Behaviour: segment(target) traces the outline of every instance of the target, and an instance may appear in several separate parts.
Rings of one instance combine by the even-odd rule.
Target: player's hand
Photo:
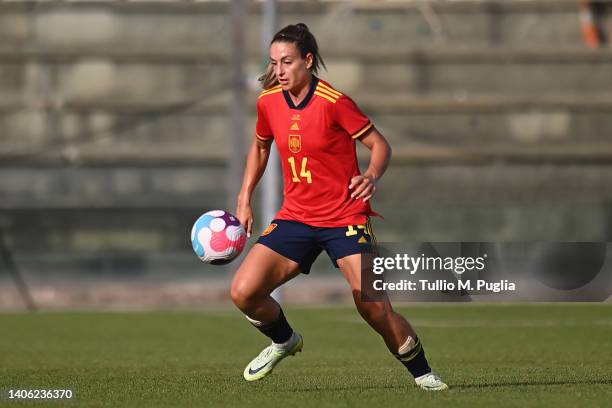
[[[236,210],[236,216],[244,227],[247,233],[247,237],[250,237],[252,231],[253,221],[253,212],[250,204],[244,204],[238,203]]]
[[[374,178],[368,176],[360,175],[352,178],[349,186],[349,190],[351,190],[351,198],[357,199],[361,199],[365,202],[369,200],[375,194],[376,190],[375,182]]]

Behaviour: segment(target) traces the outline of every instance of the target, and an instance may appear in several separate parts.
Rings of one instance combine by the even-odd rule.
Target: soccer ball
[[[245,247],[246,241],[246,232],[239,220],[230,213],[220,210],[214,210],[205,213],[196,220],[192,228],[191,235],[191,240],[193,249],[197,256],[204,262],[216,265],[220,265],[229,263],[239,255]]]

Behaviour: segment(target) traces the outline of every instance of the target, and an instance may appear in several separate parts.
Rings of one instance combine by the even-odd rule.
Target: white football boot
[[[254,359],[246,367],[243,374],[246,381],[256,381],[261,379],[270,374],[276,365],[287,356],[292,356],[301,351],[303,346],[303,341],[302,337],[299,333],[294,332],[290,340],[284,345],[282,347],[274,343],[267,347]]]
[[[431,372],[425,375],[415,378],[416,385],[425,390],[436,391],[445,390],[449,388],[440,378],[437,374]]]

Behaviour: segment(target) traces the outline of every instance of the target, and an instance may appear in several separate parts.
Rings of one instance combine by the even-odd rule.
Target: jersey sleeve
[[[353,100],[345,95],[342,95],[337,101],[334,107],[335,111],[335,119],[338,125],[344,129],[354,140],[362,136],[372,129],[373,125],[367,116],[361,112]]]
[[[256,133],[256,137],[261,140],[265,141],[269,141],[273,139],[273,135],[266,113],[265,108],[261,99],[258,99],[257,104],[257,112]]]

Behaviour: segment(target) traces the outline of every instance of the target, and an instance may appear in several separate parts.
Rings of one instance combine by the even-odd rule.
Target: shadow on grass
[[[476,389],[508,387],[523,386],[539,386],[562,385],[608,385],[612,384],[612,379],[603,379],[599,380],[570,380],[536,381],[527,381],[505,382],[497,382],[477,384],[450,385],[451,389]]]

